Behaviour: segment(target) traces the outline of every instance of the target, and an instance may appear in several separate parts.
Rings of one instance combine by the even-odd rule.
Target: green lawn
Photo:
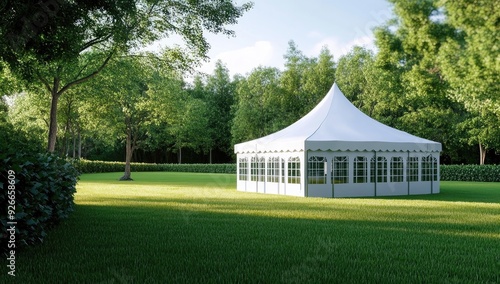
[[[234,175],[173,173],[133,173],[134,182],[118,182],[121,173],[108,174],[88,174],[81,177],[75,198],[76,210],[69,219],[51,232],[43,245],[21,252],[17,260],[16,279],[20,283],[299,283],[500,283],[500,183],[442,182],[441,194],[391,198],[355,198],[337,199],[303,198],[236,192]]]

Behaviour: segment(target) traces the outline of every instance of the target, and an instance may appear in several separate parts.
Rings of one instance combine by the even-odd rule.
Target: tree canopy
[[[24,41],[19,53],[12,54],[8,47],[7,24],[24,23],[23,16],[33,24],[37,10],[27,4],[11,4],[1,11],[17,11],[1,22],[3,54],[1,59],[2,93],[12,93],[22,89],[24,93],[16,96],[13,105],[8,106],[8,116],[14,127],[41,139],[53,118],[49,114],[56,89],[58,138],[61,143],[55,149],[62,154],[92,158],[163,162],[228,162],[234,159],[232,151],[234,144],[266,135],[290,125],[311,110],[324,97],[335,80],[350,101],[364,113],[388,125],[443,144],[443,163],[500,163],[496,154],[500,149],[500,107],[498,84],[499,64],[498,37],[498,11],[493,0],[465,1],[431,0],[427,1],[392,0],[394,17],[374,30],[376,51],[354,46],[347,54],[336,58],[325,46],[317,56],[306,56],[292,40],[285,54],[283,68],[261,66],[244,75],[230,77],[228,68],[219,60],[211,74],[200,74],[191,82],[183,80],[183,72],[194,64],[193,57],[204,58],[208,47],[202,31],[220,32],[231,35],[225,26],[234,23],[251,5],[236,6],[230,1],[126,1],[114,7],[80,4],[88,12],[68,11],[66,5],[79,5],[79,1],[65,2],[54,0],[42,2],[51,9],[46,22]],[[160,54],[139,53],[137,47],[178,32],[186,40],[188,49],[169,47]],[[86,20],[79,27],[67,27],[68,34],[60,34],[64,29],[56,31],[53,25],[63,13],[73,13]],[[92,45],[77,53],[68,52],[56,39],[60,35],[62,40],[88,25],[86,35],[76,34],[71,48],[82,48],[85,41]],[[129,159],[123,153],[127,146],[127,126],[131,133]],[[43,43],[54,48],[44,54]],[[86,76],[93,78],[89,83],[81,84]],[[64,52],[55,52],[59,43]],[[24,35],[23,30],[18,27],[17,34]],[[197,4],[193,12],[187,8]],[[28,85],[29,77],[34,83]],[[34,68],[25,68],[33,63]]]
[[[166,47],[165,53],[169,54],[173,66],[189,66],[191,61],[187,60],[193,55],[204,59],[210,46],[204,37],[204,31],[233,35],[233,31],[229,30],[226,25],[236,24],[238,18],[251,8],[251,2],[237,7],[231,0],[222,0],[187,1],[183,0],[169,1],[120,0],[108,1],[74,1],[52,0],[35,2],[9,1],[0,8],[0,60],[8,64],[9,68],[18,79],[22,81],[27,89],[42,89],[51,95],[50,123],[48,137],[48,151],[54,152],[57,134],[57,109],[59,97],[66,91],[74,86],[85,82],[97,75],[108,63],[112,57],[133,51],[157,40],[177,34],[185,41],[189,53],[177,47]]]

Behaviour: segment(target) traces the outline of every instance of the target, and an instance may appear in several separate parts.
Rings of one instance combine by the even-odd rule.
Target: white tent
[[[418,194],[439,193],[439,154],[441,150],[441,144],[433,141],[427,140],[387,126],[369,117],[360,111],[346,99],[335,83],[323,100],[309,113],[289,127],[264,137],[235,145],[238,175],[237,190],[244,191],[303,196],[338,197]]]

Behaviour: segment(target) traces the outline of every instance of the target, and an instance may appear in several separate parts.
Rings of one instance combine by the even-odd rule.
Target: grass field
[[[133,182],[118,182],[121,173],[108,174],[88,174],[81,177],[75,198],[76,210],[69,219],[52,231],[43,245],[22,252],[17,256],[16,282],[23,283],[500,283],[500,183],[441,182],[441,194],[390,198],[355,198],[337,199],[303,198],[236,192],[234,175],[213,174],[161,173],[133,173]]]

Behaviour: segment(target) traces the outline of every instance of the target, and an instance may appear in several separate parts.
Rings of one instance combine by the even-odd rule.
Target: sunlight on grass
[[[174,173],[133,173],[134,182],[119,182],[120,173],[83,175],[77,187],[75,211],[70,218],[52,231],[44,244],[19,254],[19,283],[298,283],[498,283],[500,279],[500,249],[498,245],[500,238],[500,184],[442,182],[441,194],[387,198],[348,198],[342,199],[306,198],[238,192],[234,175]]]
[[[223,174],[202,174],[196,175],[181,173],[136,173],[137,181],[121,182],[109,178],[118,174],[86,175],[82,177],[75,200],[79,205],[146,207],[181,211],[190,214],[197,212],[207,212],[279,218],[383,222],[396,222],[418,224],[462,225],[472,228],[485,225],[500,224],[500,214],[490,214],[496,210],[500,211],[500,203],[490,203],[459,201],[447,201],[433,200],[434,196],[421,195],[416,199],[347,198],[343,199],[307,198],[239,192],[234,190],[235,176]],[[440,230],[434,230],[435,233],[448,234],[458,234],[500,239],[499,231],[479,232],[459,232],[448,230],[444,227]],[[94,179],[103,179],[105,183],[94,183]],[[446,192],[446,182],[442,183]]]

